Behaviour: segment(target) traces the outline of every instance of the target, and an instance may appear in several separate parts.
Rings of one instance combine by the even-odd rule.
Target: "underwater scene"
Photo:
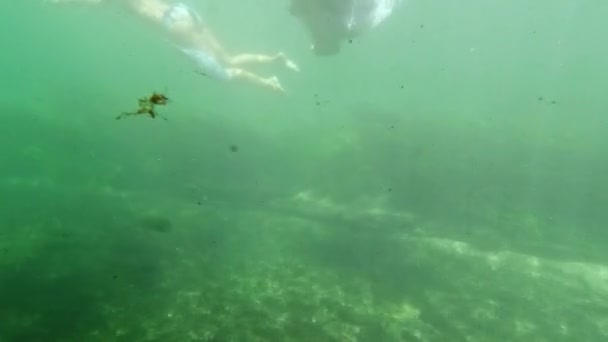
[[[1,2],[0,109],[0,342],[76,341],[363,342],[608,341],[608,117],[607,2],[598,0],[547,1],[415,0],[30,0]]]

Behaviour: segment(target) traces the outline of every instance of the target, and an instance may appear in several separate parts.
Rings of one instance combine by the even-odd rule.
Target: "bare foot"
[[[283,52],[279,52],[276,57],[278,61],[282,62],[285,66],[287,68],[293,71],[297,72],[301,71],[298,65],[293,61],[288,58],[287,57]]]
[[[265,83],[272,89],[281,93],[286,94],[286,92],[282,85],[281,86],[279,79],[275,76],[273,76],[266,79],[265,78]]]

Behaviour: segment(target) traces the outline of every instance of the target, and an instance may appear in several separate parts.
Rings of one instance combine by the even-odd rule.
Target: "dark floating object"
[[[327,104],[331,101],[327,100],[324,100],[322,101],[317,93],[316,93],[312,96],[314,96],[315,104],[316,106],[320,106],[322,103]]]
[[[231,145],[230,147],[230,151],[233,152],[237,152],[239,151],[239,147],[236,145]]]
[[[172,222],[168,219],[163,217],[150,216],[140,219],[139,223],[141,227],[147,230],[164,233],[168,232],[172,230]]]
[[[552,102],[551,100],[551,104],[555,105],[556,103],[557,105],[557,101],[553,100]]]
[[[162,117],[165,121],[167,119],[159,115],[155,110],[155,106],[163,106],[167,104],[170,99],[163,94],[154,92],[151,96],[147,97],[143,97],[138,100],[138,104],[139,108],[136,112],[126,112],[119,115],[115,120],[119,120],[124,117],[134,115],[147,115],[154,119],[157,117]]]
[[[538,96],[538,101],[543,101],[544,99],[541,95],[539,98]]]

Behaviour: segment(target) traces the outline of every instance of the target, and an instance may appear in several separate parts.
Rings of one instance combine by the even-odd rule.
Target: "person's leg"
[[[229,67],[238,67],[249,64],[266,64],[279,63],[294,71],[300,71],[296,63],[286,57],[284,53],[280,52],[274,55],[246,53],[243,54],[231,55],[213,33],[209,27],[198,27],[195,22],[184,18],[177,22],[173,23],[173,33],[179,35],[205,50],[211,51],[222,63]],[[170,7],[164,0],[129,0],[134,6],[137,11],[144,16],[161,21],[164,14]]]
[[[164,14],[171,8],[170,4],[163,0],[120,0],[126,2],[127,2],[134,11],[141,16],[162,25]],[[178,29],[185,30],[180,26],[186,26],[186,30],[191,28],[187,27],[188,23],[183,23],[179,22],[180,25],[176,25]]]
[[[224,81],[244,81],[247,83],[277,91],[284,92],[284,90],[277,77],[264,78],[247,70],[240,68],[230,66],[220,62],[217,57],[205,49],[194,48],[192,49],[182,49],[180,50],[183,52],[195,61],[197,66],[197,72],[203,75],[216,79]]]
[[[285,90],[280,83],[279,79],[275,76],[264,78],[260,76],[246,70],[238,68],[229,68],[226,70],[229,74],[231,80],[236,80],[241,81],[278,92],[285,93]]]
[[[234,55],[229,57],[228,63],[233,66],[238,66],[250,64],[270,64],[279,63],[283,64],[287,68],[297,72],[299,71],[299,67],[282,52],[280,52],[274,55],[256,54],[246,53]]]
[[[282,53],[272,56],[257,54],[244,54],[233,56],[229,55],[221,44],[211,33],[207,28],[200,30],[196,28],[194,22],[189,21],[174,23],[173,33],[180,35],[201,48],[200,51],[196,51],[188,49],[183,51],[195,59],[205,67],[209,68],[220,77],[223,71],[230,80],[237,80],[283,93],[286,93],[276,76],[265,78],[251,72],[238,67],[240,65],[254,63],[269,63],[280,62],[284,63],[287,67],[297,71],[297,66]],[[162,23],[163,18],[166,12],[170,7],[164,0],[122,0],[130,3],[134,10],[141,15]],[[203,52],[208,50],[226,66],[218,65]],[[101,2],[101,0],[75,0],[73,1],[94,2]]]
[[[224,64],[231,67],[238,67],[250,64],[270,64],[279,63],[294,71],[299,71],[299,67],[282,52],[273,55],[250,53],[245,53],[233,55],[230,54],[207,27],[205,30],[199,33],[196,33],[197,36],[196,40],[199,46],[205,49],[212,51],[215,56]]]

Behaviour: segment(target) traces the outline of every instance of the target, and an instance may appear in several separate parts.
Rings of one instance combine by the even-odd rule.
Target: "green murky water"
[[[264,76],[276,75],[287,90],[286,96],[235,84],[217,82],[194,72],[192,64],[153,26],[116,6],[56,6],[40,1],[6,1],[0,4],[0,77],[0,341],[579,341],[603,341],[608,338],[608,210],[608,158],[605,41],[608,4],[601,1],[410,1],[380,27],[347,45],[337,57],[319,58],[310,54],[306,32],[287,12],[288,1],[192,1],[233,51],[284,52],[300,64],[300,74],[272,66],[255,69]],[[167,120],[131,117],[116,122],[118,113],[136,109],[137,99],[155,91],[164,92],[172,101],[158,110]]]

